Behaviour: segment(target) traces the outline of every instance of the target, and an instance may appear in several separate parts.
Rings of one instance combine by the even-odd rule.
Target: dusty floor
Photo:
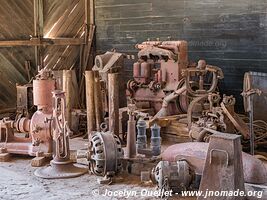
[[[101,200],[110,199],[114,200],[119,199],[145,199],[149,200],[158,198],[152,196],[140,195],[146,192],[151,193],[156,190],[155,186],[150,183],[149,185],[142,185],[140,181],[140,177],[123,173],[122,176],[123,180],[111,185],[101,185],[97,183],[97,179],[100,178],[93,175],[86,174],[77,178],[68,179],[48,180],[39,178],[34,176],[34,172],[36,168],[31,167],[30,163],[32,158],[25,156],[13,155],[10,162],[4,162],[0,163],[0,200],[15,200],[19,199],[28,200],[70,200],[74,199],[89,200]],[[77,138],[71,141],[71,150],[84,149],[87,141],[80,138]],[[175,196],[168,199],[172,200],[174,199],[189,200],[194,200],[197,198],[183,198],[179,196]],[[262,199],[267,200],[267,185],[263,189],[264,191]],[[258,190],[252,185],[246,185],[247,189],[253,191]],[[114,192],[122,192],[123,197],[114,197]],[[131,191],[130,197],[126,198],[129,191]],[[167,145],[163,145],[163,149],[167,147],[169,144]],[[249,198],[249,200],[253,200],[258,198]],[[104,195],[108,192],[108,196]]]
[[[111,185],[98,185],[96,176],[87,174],[77,178],[56,180],[47,180],[38,178],[33,175],[35,168],[32,168],[30,164],[31,158],[26,156],[12,156],[12,160],[10,162],[0,163],[0,199],[6,200],[25,199],[43,200],[62,199],[66,200],[71,199],[91,200],[118,199],[127,199],[122,197],[117,198],[113,197],[103,196],[107,191],[111,192],[118,191],[136,191],[138,196],[127,198],[130,199],[157,199],[153,197],[142,197],[140,194],[142,189],[146,189],[148,192],[152,192],[156,189],[153,185],[149,186],[142,186],[140,183],[139,177],[131,175],[132,176],[127,175],[127,179],[122,182]],[[87,140],[76,139],[74,144],[72,140],[71,150],[83,147]],[[177,197],[170,199],[186,199]],[[192,198],[185,198],[191,200]]]

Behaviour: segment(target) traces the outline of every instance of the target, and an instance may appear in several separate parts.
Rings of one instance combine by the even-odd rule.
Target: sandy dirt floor
[[[13,155],[10,162],[4,162],[0,163],[0,200],[19,200],[17,199],[29,200],[69,200],[75,199],[88,200],[123,199],[127,199],[124,197],[116,197],[104,196],[107,191],[110,193],[120,191],[132,191],[137,193],[136,197],[134,192],[128,199],[157,199],[154,197],[142,197],[140,193],[143,189],[143,192],[153,192],[156,188],[152,185],[141,185],[139,176],[124,174],[124,181],[109,185],[100,185],[96,182],[99,177],[87,174],[77,178],[68,179],[48,180],[39,178],[34,176],[34,171],[37,169],[30,166],[31,158],[26,156],[17,156]],[[86,141],[79,139],[71,141],[71,149],[73,150],[83,148]],[[191,200],[196,198],[181,198],[176,196],[177,197],[169,199],[186,199]]]

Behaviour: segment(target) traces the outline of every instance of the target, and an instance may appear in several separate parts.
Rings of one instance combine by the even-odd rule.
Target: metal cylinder
[[[161,81],[165,83],[166,81],[167,83],[167,75],[166,68],[162,68],[161,71]]]
[[[126,153],[126,157],[129,158],[134,158],[136,155],[136,120],[135,122],[134,117],[133,115],[129,115],[128,125],[127,130],[127,140]]]
[[[151,145],[152,154],[153,156],[157,156],[161,154],[161,143],[160,130],[160,126],[159,126],[155,123],[151,128],[151,142],[150,147]]]
[[[87,116],[87,126],[88,138],[91,138],[89,137],[93,130],[94,132],[95,130],[95,126],[96,122],[95,115],[94,96],[94,72],[92,71],[85,71],[86,92],[86,98]]]
[[[136,78],[140,77],[140,63],[139,62],[135,62],[133,65],[133,77]]]
[[[139,119],[141,120],[138,120],[137,124],[136,128],[137,126],[137,141],[136,143],[137,151],[140,149],[145,149],[147,147],[147,143],[146,128],[146,123],[143,119]]]
[[[118,136],[119,134],[119,74],[117,73],[109,73],[108,76],[108,94],[109,102],[108,100],[109,106],[109,131],[113,132],[114,134]]]
[[[152,181],[153,183],[157,184],[158,189],[165,191],[168,190],[166,191],[172,190],[177,193],[188,189],[193,182],[194,178],[194,174],[195,173],[191,172],[189,164],[186,161],[180,160],[175,162],[164,161],[160,161],[157,165],[152,171],[151,175]]]
[[[17,131],[21,133],[25,133],[30,131],[30,124],[31,120],[25,117],[22,117],[20,118],[16,121],[15,121],[14,125]]]
[[[53,79],[49,79],[47,80],[33,80],[33,95],[34,105],[35,105],[39,108],[37,109],[42,109],[46,107],[50,107],[52,110],[52,91],[55,90],[55,80]]]
[[[149,68],[151,68],[150,64],[146,62],[142,62],[141,65],[141,77],[145,78],[149,78],[150,77],[151,69]]]
[[[101,86],[99,74],[99,71],[94,71],[94,100],[95,110],[96,126],[96,130],[99,131],[100,131],[100,126],[103,121],[104,121],[103,108],[102,101]]]

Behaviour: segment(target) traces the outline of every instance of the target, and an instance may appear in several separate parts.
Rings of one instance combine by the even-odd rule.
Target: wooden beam
[[[42,38],[43,36],[43,0],[34,0],[34,37],[38,38]],[[36,67],[41,67],[42,69],[43,62],[42,53],[43,55],[43,50],[41,46],[37,45],[35,45],[35,57]]]
[[[90,11],[89,9],[90,14],[89,12],[90,16],[90,20],[89,18],[90,24],[90,25],[94,25],[95,23],[95,4],[94,0],[90,0],[89,7]]]
[[[84,39],[80,38],[41,38],[43,39],[37,38],[33,38],[29,40],[4,40],[0,41],[0,47],[4,47],[21,46],[44,46],[55,45],[60,46],[75,45],[79,45],[84,44]]]

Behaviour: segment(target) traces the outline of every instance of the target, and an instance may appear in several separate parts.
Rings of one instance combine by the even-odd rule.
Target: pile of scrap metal
[[[196,98],[190,103],[188,111],[188,122],[189,134],[190,138],[199,142],[208,141],[211,131],[208,131],[204,128],[208,128],[217,131],[229,133],[241,133],[244,139],[249,139],[249,130],[247,124],[234,112],[235,98],[232,96],[225,96],[224,94],[222,101],[220,95],[216,93],[209,93],[211,94],[204,95]],[[200,104],[202,109],[199,110]]]
[[[262,162],[254,157],[242,151],[240,136],[233,134],[220,133],[218,132],[211,136],[209,144],[196,142],[176,144],[169,147],[162,153],[162,159],[152,171],[151,176],[152,181],[157,185],[158,189],[165,191],[173,190],[176,193],[186,190],[195,190],[199,188],[202,191],[210,190],[211,191],[234,191],[239,190],[245,192],[244,182],[246,186],[253,183],[254,190],[262,191],[261,185],[266,184],[267,170]],[[207,199],[219,199],[222,197],[208,196]]]
[[[150,147],[148,146],[146,130],[147,129],[146,122],[142,119],[148,116],[146,113],[138,112],[134,104],[130,104],[128,107],[128,113],[129,117],[128,124],[127,140],[126,151],[124,151],[122,147],[120,138],[116,135],[112,127],[107,131],[108,126],[103,122],[100,127],[101,131],[92,132],[89,138],[90,142],[89,149],[89,154],[85,155],[88,159],[89,163],[89,168],[92,173],[98,176],[103,176],[104,178],[98,181],[103,184],[108,184],[112,183],[115,177],[118,173],[122,171],[123,167],[127,168],[129,173],[132,173],[136,172],[140,174],[140,165],[148,165],[152,168],[155,163],[160,160],[161,146],[160,127],[155,124],[151,128],[151,138]],[[140,117],[140,118],[136,124],[136,117]],[[138,130],[136,137],[136,129]]]

